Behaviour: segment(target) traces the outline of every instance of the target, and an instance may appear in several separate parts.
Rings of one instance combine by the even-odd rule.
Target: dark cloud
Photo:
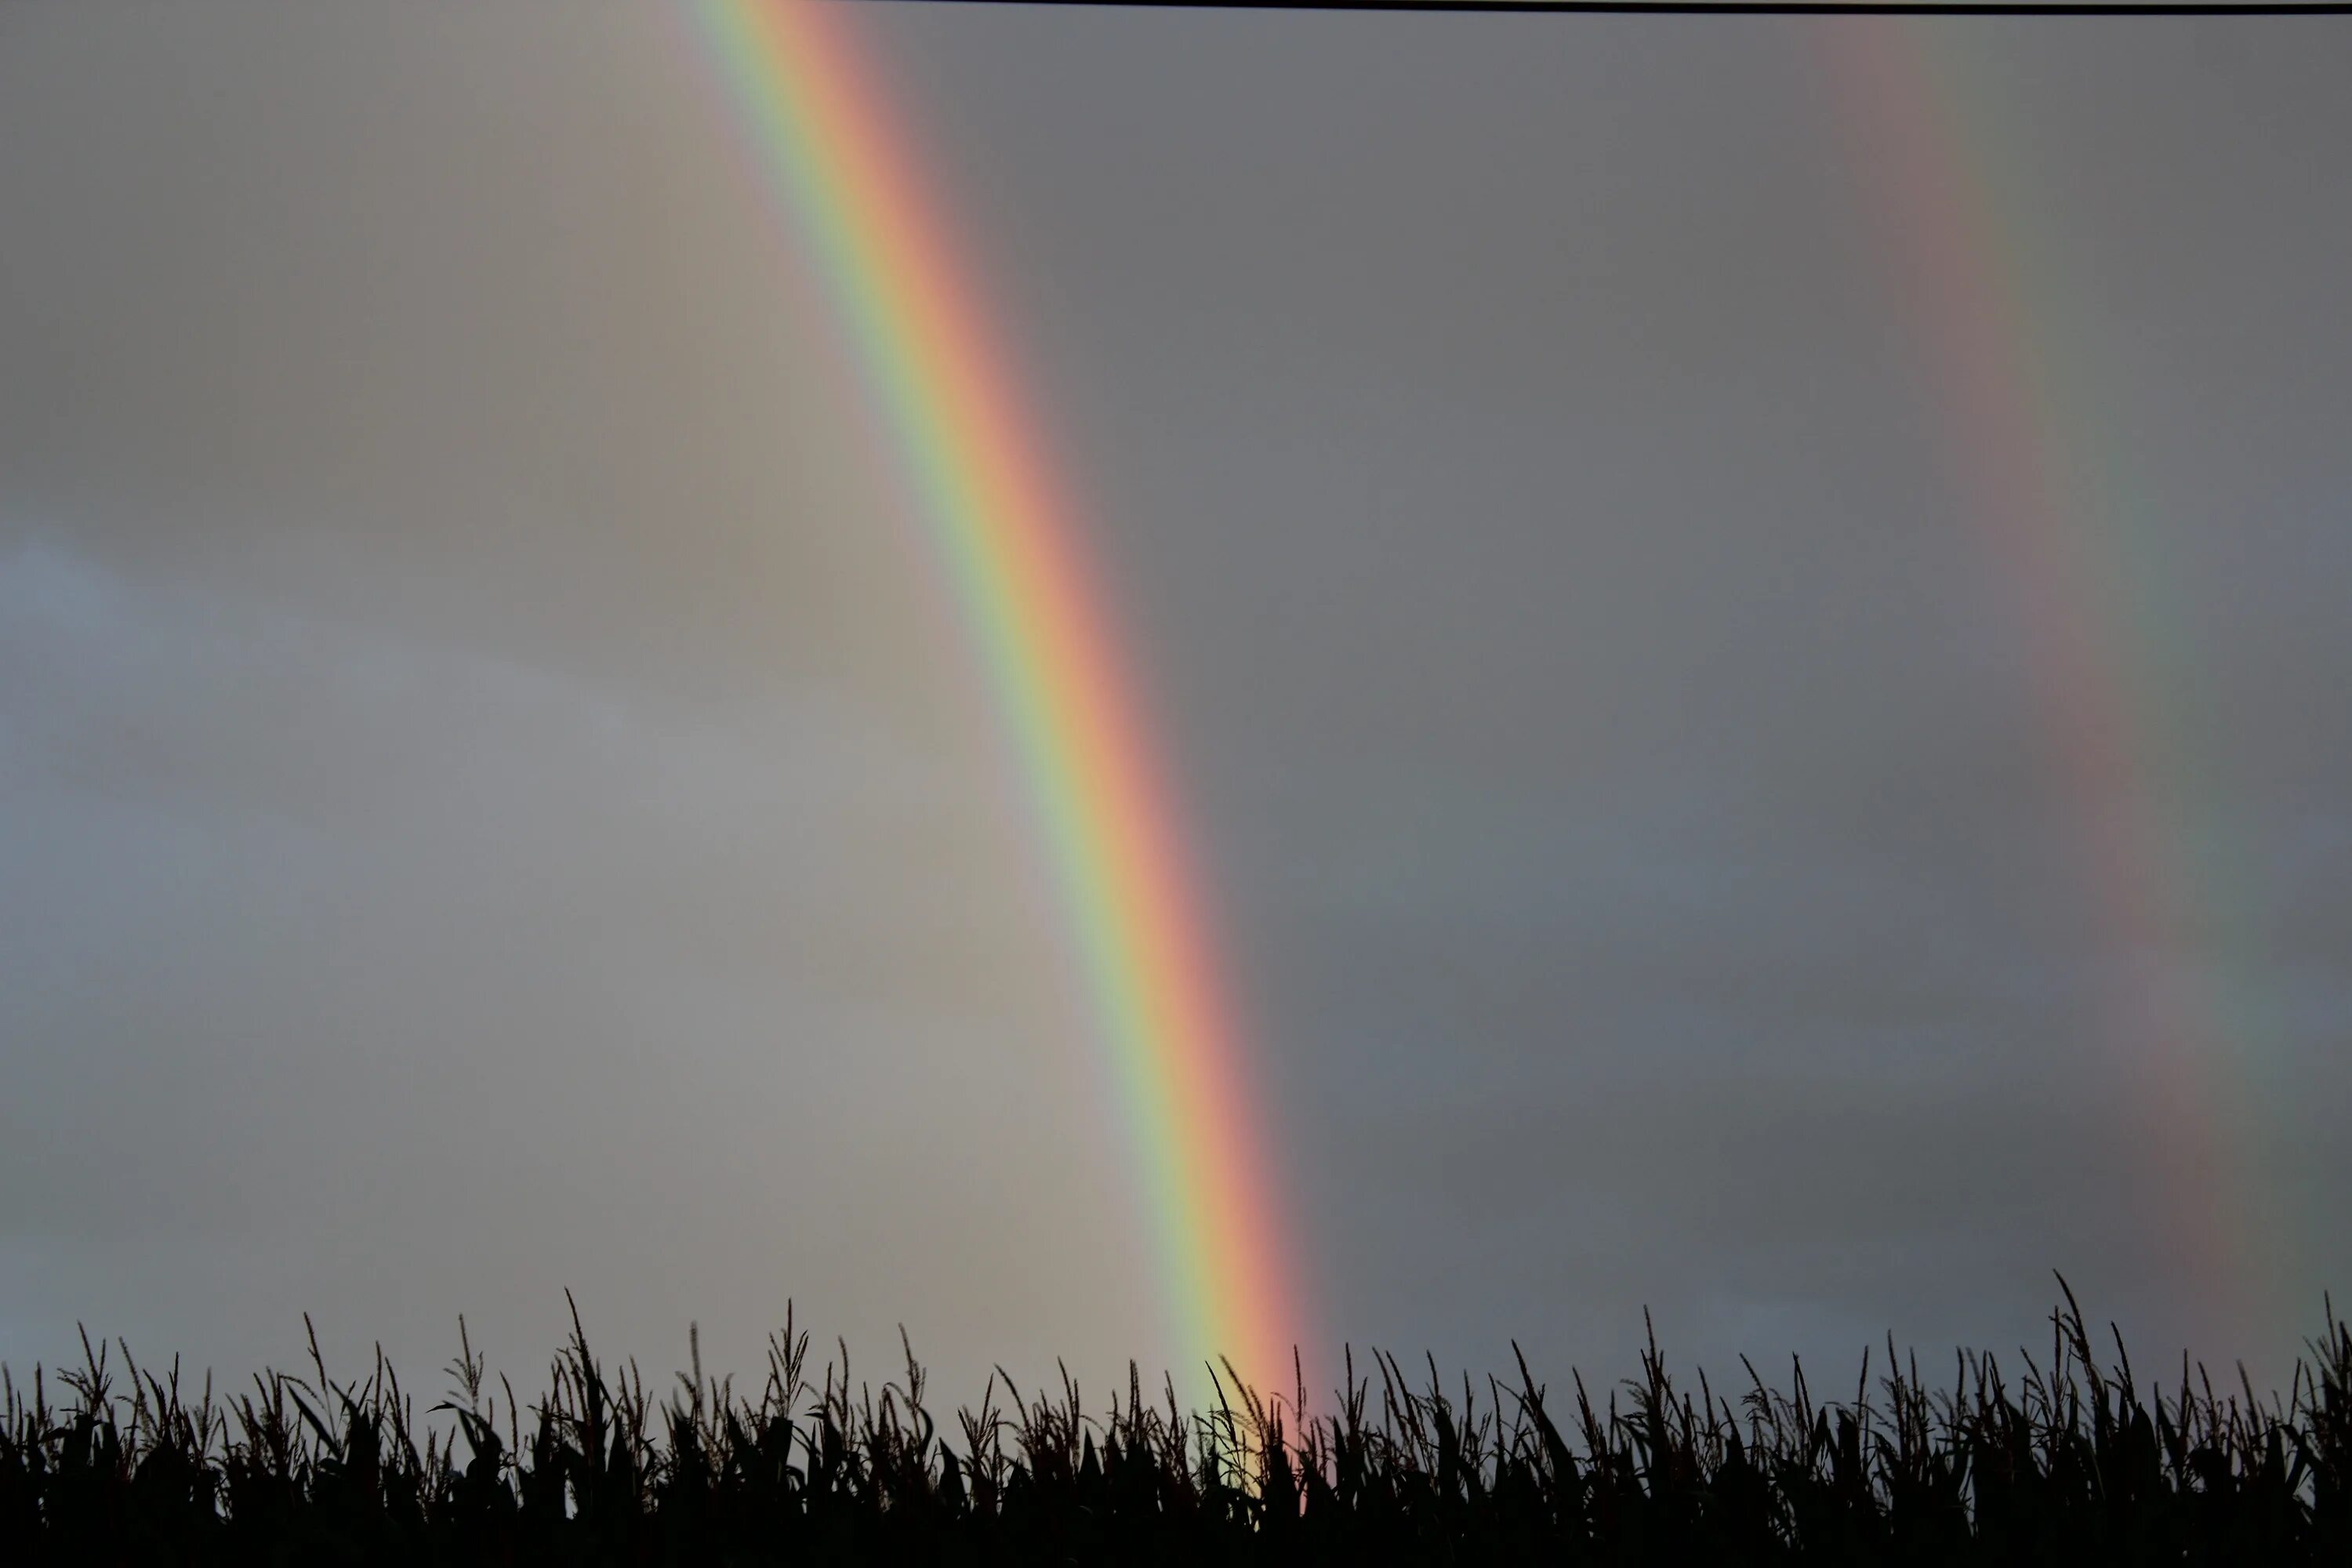
[[[1942,416],[1810,23],[1220,16],[911,6],[864,14],[1072,482],[1176,766],[1259,1050],[1323,1331],[1493,1364],[1517,1334],[1544,1367],[1628,1365],[1643,1304],[1694,1355],[1847,1354],[1889,1328],[1927,1346],[2032,1337],[2058,1267],[2128,1330],[2274,1367],[2349,1260],[2325,1206],[2344,1181],[2352,761],[2342,697],[2352,322],[2338,307],[2352,206],[2335,198],[2345,110],[2313,24],[1968,25],[1928,37],[1998,172],[2041,364],[2100,592],[2083,605],[2143,765],[2116,799],[2070,784],[2022,584],[1962,494]],[[16,7],[0,30],[0,1357],[59,1354],[77,1317],[232,1367],[287,1351],[299,1310],[431,1365],[461,1309],[527,1368],[569,1283],[627,1348],[658,1361],[695,1316],[742,1360],[785,1296],[879,1354],[901,1318],[948,1370],[1108,1371],[1158,1343],[1153,1262],[1056,908],[974,658],[845,352],[689,40],[654,12],[291,13],[228,4],[170,15]],[[2164,922],[2119,907],[2084,846],[2111,812],[2142,813]],[[2117,1034],[2116,986],[2140,976],[2189,1020],[2178,1058]],[[2214,1149],[2231,1236],[2189,1235],[2189,1143]]]

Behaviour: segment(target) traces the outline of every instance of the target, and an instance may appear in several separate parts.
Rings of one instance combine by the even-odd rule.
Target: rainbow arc
[[[1162,760],[1086,550],[1086,532],[1047,456],[1036,418],[959,259],[958,247],[843,7],[814,0],[698,0],[693,12],[727,78],[772,189],[807,240],[912,483],[938,559],[965,614],[1017,750],[1088,974],[1158,1243],[1172,1329],[1188,1355],[1229,1360],[1255,1385],[1286,1390],[1303,1321],[1255,1087]]]

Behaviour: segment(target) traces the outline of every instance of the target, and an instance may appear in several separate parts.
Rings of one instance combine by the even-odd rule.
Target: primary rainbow
[[[980,646],[1025,773],[1097,1001],[1160,1253],[1171,1326],[1186,1355],[1228,1358],[1253,1384],[1286,1389],[1301,1319],[1256,1106],[1166,780],[1083,548],[1083,531],[1061,490],[1017,379],[959,264],[956,246],[841,5],[820,0],[693,0],[692,16],[727,79],[762,167],[814,256],[915,485],[936,548]]]

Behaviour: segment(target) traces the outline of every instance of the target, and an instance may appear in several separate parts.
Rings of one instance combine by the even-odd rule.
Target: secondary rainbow
[[[824,0],[694,0],[690,13],[721,68],[768,181],[813,254],[915,489],[939,557],[968,618],[1015,744],[1085,959],[1158,1239],[1171,1328],[1188,1356],[1225,1358],[1259,1387],[1288,1388],[1292,1347],[1304,1327],[1254,1088],[1161,763],[1086,554],[1081,529],[983,302],[973,296],[954,240],[843,5]]]
[[[1942,423],[1955,478],[2013,597],[2051,753],[2072,802],[2086,889],[2105,930],[2107,1014],[2124,1106],[2135,1108],[2158,1201],[2146,1215],[2208,1293],[2209,1328],[2236,1337],[2279,1322],[2275,1261],[2259,1239],[2269,1226],[2251,1191],[2253,1173],[2231,1061],[2245,1031],[2195,930],[2227,915],[2220,865],[2198,853],[2182,777],[2198,761],[2180,742],[2184,659],[2170,656],[2154,542],[2135,528],[2148,500],[2129,491],[2082,357],[2062,352],[2081,329],[2055,306],[2064,293],[2027,219],[2030,184],[2002,146],[1997,109],[1970,102],[1960,25],[1849,16],[1822,26],[1853,155],[1878,215]]]

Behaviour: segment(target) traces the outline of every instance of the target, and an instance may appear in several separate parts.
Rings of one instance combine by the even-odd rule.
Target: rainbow
[[[695,26],[727,81],[761,168],[813,253],[916,490],[935,550],[976,638],[1020,760],[1089,976],[1158,1245],[1171,1333],[1186,1356],[1226,1359],[1256,1387],[1289,1389],[1294,1345],[1305,1325],[1253,1087],[1163,767],[1084,548],[1084,536],[983,303],[970,291],[957,247],[844,6],[821,0],[693,0]]]
[[[1822,26],[1849,147],[1880,225],[1945,435],[1952,477],[2018,609],[2042,728],[2080,838],[2080,874],[2105,933],[2104,1011],[2122,1100],[2148,1150],[2149,1223],[2206,1293],[2207,1330],[2237,1337],[2283,1322],[2244,1154],[2243,1114],[2227,1069],[2245,1042],[2193,929],[2227,902],[2211,863],[2200,864],[2179,777],[2195,762],[2179,745],[2151,549],[2129,533],[2145,503],[2118,490],[2122,469],[2059,349],[2070,340],[2052,260],[2035,252],[2027,182],[2000,144],[1995,113],[1969,103],[1955,32],[1895,19],[1850,16]]]

